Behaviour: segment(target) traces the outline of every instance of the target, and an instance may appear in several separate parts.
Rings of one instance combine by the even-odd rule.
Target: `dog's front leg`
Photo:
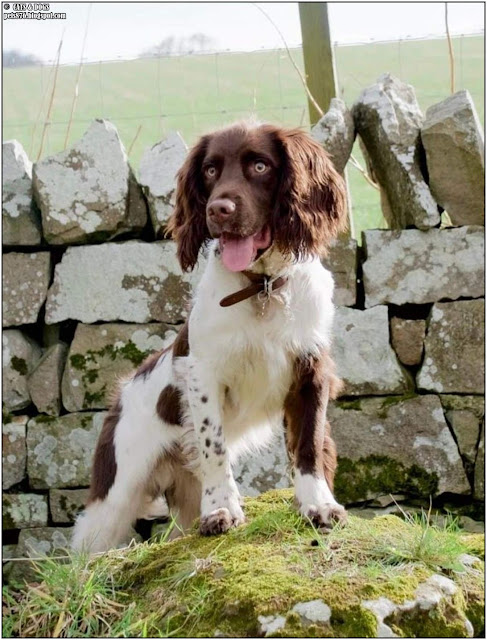
[[[209,369],[192,357],[189,367],[187,382],[188,386],[188,395],[195,433],[199,448],[199,454],[202,488],[200,532],[205,535],[219,534],[244,522],[244,515],[240,505],[240,497],[232,472],[225,442],[222,415],[223,391]]]
[[[318,356],[311,355],[298,359],[295,365],[294,381],[286,399],[285,410],[287,429],[287,441],[294,464],[295,497],[299,511],[302,515],[310,519],[318,526],[330,527],[334,522],[346,520],[346,511],[335,499],[332,492],[336,460],[335,447],[330,435],[326,415],[331,383],[335,379],[333,373],[333,361],[324,353]]]

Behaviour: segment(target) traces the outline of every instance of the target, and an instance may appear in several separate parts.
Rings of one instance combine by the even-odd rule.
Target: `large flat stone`
[[[89,493],[89,489],[54,489],[49,491],[49,502],[52,521],[56,523],[72,523],[87,503]]]
[[[121,380],[129,375],[150,354],[166,347],[173,342],[177,334],[175,329],[163,324],[111,324],[91,325],[78,324],[74,338],[71,344],[62,383],[63,395],[63,405],[68,411],[107,408]]]
[[[283,429],[277,434],[269,445],[257,452],[251,452],[242,455],[234,466],[233,473],[242,496],[255,496],[272,489],[292,486],[289,462],[284,437]]]
[[[186,308],[190,299],[191,289],[199,277],[200,270],[196,269],[192,274],[182,274],[176,256],[175,244],[171,241],[147,243],[138,241],[130,241],[122,243],[108,243],[104,245],[68,248],[55,270],[54,282],[48,293],[46,308],[46,323],[51,324],[68,319],[75,319],[85,323],[120,321],[141,323],[155,321],[174,323],[182,320],[187,314]]]
[[[58,342],[47,349],[35,366],[28,378],[28,390],[32,400],[39,412],[55,416],[59,415],[61,408],[61,381],[65,365],[67,352],[67,345],[63,343]]]
[[[30,485],[34,489],[77,487],[89,486],[90,480],[90,474],[93,454],[106,412],[91,413],[87,412],[70,414],[58,418],[42,416],[29,420],[27,428],[27,444],[28,460],[27,467]]]
[[[470,486],[466,477],[458,449],[445,420],[439,397],[432,395],[427,395],[406,399],[363,399],[350,403],[337,403],[330,406],[329,417],[338,453],[339,463],[335,485],[337,498],[348,503],[373,498],[386,493],[403,493],[427,497],[447,492],[465,494],[470,493]]]
[[[329,154],[337,171],[342,174],[351,154],[356,134],[354,122],[352,114],[342,99],[332,98],[329,109],[314,126],[311,131],[311,137],[324,146],[324,147]]]
[[[23,481],[26,476],[26,462],[27,458],[26,447],[26,427],[29,416],[9,416],[4,419],[2,426],[2,488],[5,490]]]
[[[47,252],[39,252],[27,254],[13,252],[4,255],[2,260],[3,268],[3,325],[5,327],[36,323],[40,310],[45,301],[51,273],[51,255]]]
[[[363,265],[363,277],[365,292],[365,306],[370,307],[380,304],[390,303],[398,305],[428,303],[446,299],[455,300],[461,297],[469,297],[476,298],[484,295],[484,273],[483,266],[484,244],[484,233],[482,227],[464,227],[453,229],[433,229],[426,232],[412,229],[401,231],[365,231],[363,235],[367,258]]]
[[[484,140],[483,129],[468,91],[462,90],[448,97],[443,101],[428,108],[421,132],[421,138],[426,154],[430,189],[437,202],[447,211],[454,226],[480,224],[485,224],[484,199],[485,180],[484,175]]]
[[[24,494],[4,494],[2,498],[2,523],[3,529],[20,529],[32,527],[43,527],[47,526],[48,516],[48,511],[47,496],[23,493]]]
[[[3,331],[2,342],[2,402],[7,411],[17,411],[29,407],[31,399],[28,387],[28,377],[41,357],[41,349],[33,340],[17,329]]]
[[[333,299],[336,306],[351,306],[355,305],[357,297],[357,242],[350,238],[341,237],[334,242],[329,250],[328,256],[323,261],[324,266],[332,272],[335,286]]]
[[[369,160],[372,165],[374,176],[381,188],[381,197],[383,213],[391,228],[400,229],[412,226],[422,229],[433,227],[440,224],[440,218],[437,206],[423,177],[420,161],[421,150],[420,129],[423,123],[423,116],[417,102],[413,87],[404,83],[388,74],[383,74],[376,83],[364,90],[352,110],[356,129],[364,143]]]
[[[172,213],[175,204],[176,174],[183,164],[187,154],[187,147],[178,132],[171,132],[165,139],[145,151],[140,161],[139,174],[139,179],[148,202],[152,224],[157,237],[163,238],[169,218]]]
[[[400,366],[389,340],[389,324],[387,307],[381,306],[366,311],[344,308],[338,308],[335,316],[332,354],[336,362],[338,374],[346,384],[342,395],[382,395],[403,393],[412,387],[412,382],[407,374]]]
[[[114,125],[104,120],[95,120],[80,140],[67,150],[36,163],[33,168],[33,181],[34,195],[42,213],[42,223],[45,240],[51,244],[67,244],[106,240],[127,232],[137,233],[144,228],[147,218],[146,210],[141,206],[142,194],[127,160],[127,155]]]
[[[41,217],[32,197],[32,164],[28,158],[21,144],[15,139],[2,144],[2,189],[3,193],[2,202],[2,244],[8,246],[34,246],[41,244]]]
[[[435,303],[431,313],[425,345],[425,353],[422,366],[417,376],[417,385],[420,390],[447,393],[484,394],[484,343],[485,337],[484,318],[484,300],[472,300],[449,303]]]

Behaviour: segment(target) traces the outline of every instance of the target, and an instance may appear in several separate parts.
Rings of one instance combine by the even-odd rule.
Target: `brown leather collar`
[[[272,293],[274,291],[282,286],[287,282],[287,277],[281,276],[274,280],[269,276],[265,274],[258,274],[248,271],[243,271],[241,272],[253,283],[248,286],[238,291],[223,298],[220,302],[220,306],[225,307],[231,306],[252,296],[262,293],[268,298]]]

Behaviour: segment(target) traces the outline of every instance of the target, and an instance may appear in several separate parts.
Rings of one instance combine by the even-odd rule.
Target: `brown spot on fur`
[[[331,436],[331,426],[328,420],[326,421],[325,428],[325,433],[323,441],[323,465],[325,478],[330,489],[332,492],[334,485],[334,478],[337,465],[337,457],[335,444]]]
[[[173,350],[173,358],[178,357],[185,357],[189,355],[189,331],[188,320],[182,326],[172,346]]]
[[[156,410],[159,417],[164,421],[170,424],[182,426],[182,422],[181,395],[181,391],[173,385],[169,384],[162,389],[157,402]]]
[[[90,491],[88,500],[88,504],[96,500],[101,500],[105,498],[114,482],[117,469],[114,444],[114,432],[120,418],[122,407],[120,398],[118,398],[110,409],[105,419],[96,447],[92,469]]]
[[[341,388],[341,382],[335,374],[335,366],[328,353],[324,352],[318,357],[310,355],[298,358],[295,363],[293,381],[285,401],[285,410],[284,423],[286,430],[286,442],[288,450],[297,467],[303,474],[307,473],[316,476],[324,475],[332,491],[336,462],[335,446],[330,434],[330,426],[326,419],[328,399],[338,393]]]

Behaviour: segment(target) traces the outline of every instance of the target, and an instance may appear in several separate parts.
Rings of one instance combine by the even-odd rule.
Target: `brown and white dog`
[[[334,308],[332,301],[333,279],[319,259],[333,238],[346,226],[346,201],[343,181],[322,147],[299,129],[287,130],[273,125],[240,123],[202,137],[189,154],[178,175],[175,210],[169,224],[182,269],[193,270],[203,246],[208,248],[207,264],[197,288],[190,315],[171,348],[151,356],[123,386],[106,419],[95,454],[89,503],[75,524],[73,548],[97,552],[117,545],[140,515],[158,516],[163,494],[183,531],[199,516],[201,534],[219,534],[245,521],[240,498],[230,465],[244,448],[264,446],[276,431],[284,428],[293,468],[297,509],[322,527],[347,517],[344,508],[335,501],[332,492],[336,456],[326,417],[328,399],[336,395],[340,386],[329,352]]]

